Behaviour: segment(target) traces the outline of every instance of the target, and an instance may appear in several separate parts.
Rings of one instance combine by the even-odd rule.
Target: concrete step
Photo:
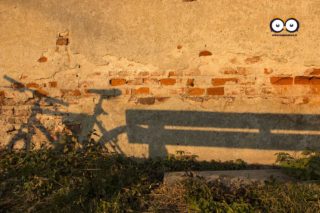
[[[202,171],[180,172],[171,172],[165,173],[164,178],[164,184],[169,185],[173,185],[178,182],[180,182],[190,177],[203,177],[207,181],[221,180],[226,183],[238,183],[249,184],[253,182],[257,182],[263,185],[266,181],[270,181],[274,180],[279,182],[283,182],[294,181],[294,179],[284,174],[282,170],[278,169],[262,169],[260,170],[236,170],[214,171]]]

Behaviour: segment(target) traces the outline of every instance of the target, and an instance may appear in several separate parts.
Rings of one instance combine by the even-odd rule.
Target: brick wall
[[[190,116],[176,122],[186,123],[198,129],[197,122],[207,116],[197,112],[225,114],[206,125],[219,129],[224,120],[240,114],[244,125],[253,124],[261,132],[258,145],[242,146],[227,134],[217,133],[217,144],[213,144],[210,138],[191,144],[184,144],[186,135],[176,139],[176,143],[166,144],[165,140],[159,149],[172,153],[180,149],[196,154],[203,160],[217,159],[228,160],[239,158],[252,162],[274,163],[274,153],[281,151],[296,151],[289,145],[278,151],[276,146],[284,143],[282,138],[278,139],[269,132],[277,126],[263,126],[260,121],[261,114],[276,114],[280,118],[289,117],[287,127],[318,131],[316,119],[320,111],[320,73],[318,23],[316,17],[308,18],[313,13],[315,17],[320,4],[313,2],[292,3],[290,7],[284,2],[267,1],[262,4],[252,0],[245,4],[241,1],[223,2],[215,4],[208,0],[187,2],[150,0],[140,1],[89,1],[74,5],[70,0],[59,2],[53,0],[24,2],[14,0],[0,3],[0,27],[2,34],[0,45],[0,141],[2,146],[13,140],[31,140],[36,146],[48,140],[57,141],[61,132],[65,130],[72,131],[84,137],[91,130],[98,129],[115,150],[120,149],[126,154],[142,157],[150,155],[149,144],[140,144],[131,141],[126,113],[133,110],[157,111],[162,112],[169,111],[176,115],[180,112],[190,112]],[[303,23],[296,37],[272,36],[269,27],[270,20],[276,17],[285,19],[293,14]],[[293,144],[302,143],[298,150],[316,140],[317,131],[298,136]],[[154,136],[161,138],[167,127],[163,122],[149,135],[138,135],[146,141]],[[301,122],[306,118],[312,120],[301,128]],[[152,117],[155,126],[162,114]],[[277,140],[265,141],[264,136]],[[293,140],[288,133],[287,141]],[[148,129],[146,124],[141,131]],[[107,135],[118,135],[111,138]]]

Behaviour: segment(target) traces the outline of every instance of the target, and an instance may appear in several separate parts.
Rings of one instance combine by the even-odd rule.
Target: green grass
[[[208,183],[201,179],[189,179],[179,185],[167,189],[162,183],[164,172],[169,171],[204,170],[228,170],[258,168],[258,165],[249,165],[240,160],[227,162],[200,162],[196,160],[196,156],[188,156],[181,152],[176,156],[171,156],[166,159],[137,159],[109,153],[90,142],[86,147],[78,148],[73,142],[55,149],[45,148],[28,152],[21,151],[9,152],[2,150],[0,156],[0,212],[146,212],[174,212],[190,210],[196,212],[310,212],[320,211],[320,184],[297,184],[291,183],[279,185],[273,183],[261,187],[253,184],[249,186],[234,185],[226,186],[217,181]],[[279,160],[280,164],[284,164],[285,160]]]

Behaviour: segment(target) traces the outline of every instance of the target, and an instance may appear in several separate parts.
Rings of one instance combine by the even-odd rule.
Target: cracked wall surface
[[[61,132],[68,129],[82,141],[91,130],[97,131],[96,140],[111,150],[138,157],[164,156],[182,150],[188,153],[198,155],[201,160],[217,159],[222,160],[242,159],[253,163],[274,163],[275,153],[283,151],[297,153],[306,148],[320,148],[319,139],[320,70],[319,47],[320,2],[314,1],[230,1],[199,0],[190,2],[179,0],[161,0],[83,1],[67,0],[63,1],[43,0],[1,0],[0,8],[0,146],[24,147],[26,141],[31,141],[32,146],[38,147],[42,144],[56,142]],[[285,19],[293,17],[300,21],[301,26],[295,37],[273,37],[269,27],[270,20],[276,17]]]

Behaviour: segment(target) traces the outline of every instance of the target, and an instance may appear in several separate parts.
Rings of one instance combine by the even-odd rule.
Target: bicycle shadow
[[[105,147],[106,144],[108,144],[112,147],[113,151],[120,154],[124,154],[124,153],[117,143],[118,141],[118,136],[126,131],[126,127],[118,127],[108,131],[104,124],[99,118],[99,116],[104,115],[109,115],[103,108],[103,102],[121,95],[121,91],[117,89],[88,89],[87,93],[95,94],[99,95],[99,99],[95,105],[92,114],[80,113],[69,113],[62,118],[65,125],[72,131],[73,135],[77,135],[78,140],[83,142],[87,139],[88,135],[93,134],[99,138],[99,139],[94,142],[98,144],[102,147]]]
[[[31,112],[26,122],[21,125],[16,134],[12,137],[7,146],[8,150],[12,150],[17,142],[23,140],[25,149],[29,151],[31,147],[32,139],[36,134],[36,129],[40,130],[51,144],[58,146],[63,135],[61,133],[57,133],[53,136],[51,132],[45,127],[37,117],[39,115],[49,115],[59,117],[66,128],[64,131],[68,131],[70,137],[74,137],[85,146],[89,139],[91,133],[96,134],[95,125],[100,133],[100,137],[96,143],[102,146],[109,143],[115,152],[123,154],[123,152],[117,144],[118,141],[117,136],[125,131],[125,127],[119,127],[108,131],[98,117],[101,115],[108,115],[108,113],[103,109],[102,104],[104,100],[108,100],[121,95],[121,91],[117,89],[106,90],[106,89],[99,90],[95,89],[89,89],[87,93],[97,94],[99,95],[99,99],[93,110],[93,114],[67,112],[55,111],[48,109],[41,108],[41,103],[44,102],[49,105],[64,106],[69,106],[69,104],[63,101],[43,94],[36,90],[31,89],[22,83],[6,75],[3,77],[12,84],[11,87],[22,93],[28,91],[32,93],[35,99],[35,101],[30,110]]]
[[[32,137],[36,135],[36,129],[40,130],[44,135],[49,142],[54,143],[55,140],[51,133],[46,128],[36,116],[40,114],[44,114],[43,110],[41,107],[41,103],[42,101],[49,105],[57,105],[68,106],[68,103],[63,101],[46,95],[36,90],[31,89],[27,87],[22,83],[6,75],[3,77],[12,84],[12,88],[22,93],[28,91],[32,93],[34,98],[35,98],[35,102],[30,109],[31,113],[28,118],[26,122],[21,125],[16,134],[12,137],[7,146],[10,151],[14,148],[15,144],[22,139],[24,142],[24,148],[28,151],[30,150]]]

